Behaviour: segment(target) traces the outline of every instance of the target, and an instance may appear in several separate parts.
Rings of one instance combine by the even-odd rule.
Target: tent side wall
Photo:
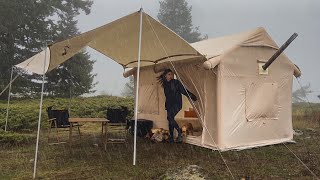
[[[204,86],[205,107],[205,111],[204,120],[205,127],[203,129],[202,141],[202,145],[203,147],[212,148],[216,148],[218,147],[220,142],[219,139],[219,135],[220,127],[218,119],[218,75],[219,71],[218,68],[217,68],[207,71],[208,70],[203,70],[203,76],[205,77]]]
[[[157,76],[161,75],[159,74],[161,73],[155,73],[153,69],[153,66],[150,66],[146,67],[142,67],[140,71],[140,79],[139,94],[138,117],[140,119],[145,119],[152,120],[154,123],[154,128],[161,128],[168,129],[168,125],[167,116],[165,109],[165,99],[163,91],[161,86],[157,81]],[[136,89],[136,78],[134,78],[135,86],[134,86]],[[134,76],[136,77],[136,73]]]
[[[259,75],[259,62],[266,62],[277,50],[269,47],[242,47],[240,46],[224,56],[220,66],[222,76],[220,80],[221,84],[221,119],[221,144],[220,149],[224,150],[231,149],[239,149],[279,143],[291,140],[293,139],[293,133],[291,111],[291,100],[293,73],[294,69],[293,65],[285,55],[280,55],[276,61],[269,67],[268,75]]]

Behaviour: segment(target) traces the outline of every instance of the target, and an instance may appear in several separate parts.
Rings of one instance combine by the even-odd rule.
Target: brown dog
[[[193,125],[190,123],[186,123],[188,124],[183,125],[181,129],[182,129],[182,134],[185,136],[189,135],[193,136]]]

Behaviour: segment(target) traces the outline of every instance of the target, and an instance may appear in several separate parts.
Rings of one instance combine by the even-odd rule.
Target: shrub
[[[0,144],[3,145],[18,145],[27,144],[31,142],[35,142],[35,137],[34,135],[26,134],[20,134],[12,132],[4,132],[2,129],[0,132]]]
[[[71,99],[65,98],[52,98],[44,97],[43,107],[42,112],[42,126],[48,126],[47,122],[48,118],[46,110],[48,106],[53,106],[53,109],[68,109],[69,106],[71,110],[70,115],[72,117],[98,117],[102,118],[106,117],[106,111],[108,107],[117,107],[124,106],[128,108],[129,112],[129,118],[133,117],[133,105],[134,103],[133,98],[126,98],[111,96],[97,96],[95,97],[79,97]],[[7,129],[11,131],[15,131],[36,130],[38,121],[39,109],[39,99],[15,99],[11,101],[8,121],[8,125]],[[7,103],[4,101],[0,101],[0,128],[4,130],[5,123]]]

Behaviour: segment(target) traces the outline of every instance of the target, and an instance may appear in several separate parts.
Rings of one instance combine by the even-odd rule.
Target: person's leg
[[[169,125],[169,131],[170,135],[169,140],[170,143],[174,142],[173,131],[174,133],[174,127],[173,123],[174,119],[173,113],[169,110],[167,110],[167,118]]]
[[[177,115],[180,110],[180,109],[177,108],[173,110],[172,114],[173,118],[172,119],[173,126],[177,131],[179,136],[180,135],[182,134],[182,131],[178,124],[175,120],[175,116]]]
[[[172,121],[172,124],[173,128],[177,130],[179,136],[180,135],[182,134],[182,131],[178,124],[175,120],[173,116],[171,123]]]
[[[179,126],[175,120],[172,122],[174,122],[173,125],[174,123],[173,127],[174,126],[178,133],[178,135],[176,141],[178,143],[182,143],[183,140],[182,135],[182,130]]]
[[[173,110],[171,110],[167,111],[168,118],[167,116],[169,123],[169,127],[170,137],[171,137],[170,141],[173,141],[173,135],[174,129],[176,129],[178,133],[177,143],[178,142],[182,142],[182,131],[178,124],[175,120],[175,117],[178,112],[177,112]]]
[[[177,108],[173,113],[173,125],[176,130],[177,130],[178,134],[178,136],[176,140],[177,143],[181,143],[183,139],[182,138],[182,130],[179,126],[177,122],[176,122],[174,118],[175,118],[175,117],[178,113],[178,112],[181,110]]]

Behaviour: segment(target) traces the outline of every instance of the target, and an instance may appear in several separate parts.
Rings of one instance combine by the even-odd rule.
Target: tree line
[[[89,14],[93,1],[89,0],[74,0],[70,1],[60,0],[0,0],[0,89],[3,90],[10,80],[11,67],[27,59],[41,51],[48,44],[66,39],[74,36],[80,33],[77,24],[76,16],[82,12]],[[46,82],[45,91],[49,95],[53,95],[61,97],[69,97],[71,89],[74,95],[79,95],[92,92],[94,75],[92,71],[94,61],[90,60],[89,54],[84,51],[71,58],[72,60],[64,63],[52,71],[46,74]],[[23,73],[21,69],[15,69],[15,73],[21,74],[14,84],[12,91],[15,95],[22,96],[38,96],[41,86],[38,81],[42,78],[38,75]],[[7,97],[5,93],[0,98],[3,99]]]

